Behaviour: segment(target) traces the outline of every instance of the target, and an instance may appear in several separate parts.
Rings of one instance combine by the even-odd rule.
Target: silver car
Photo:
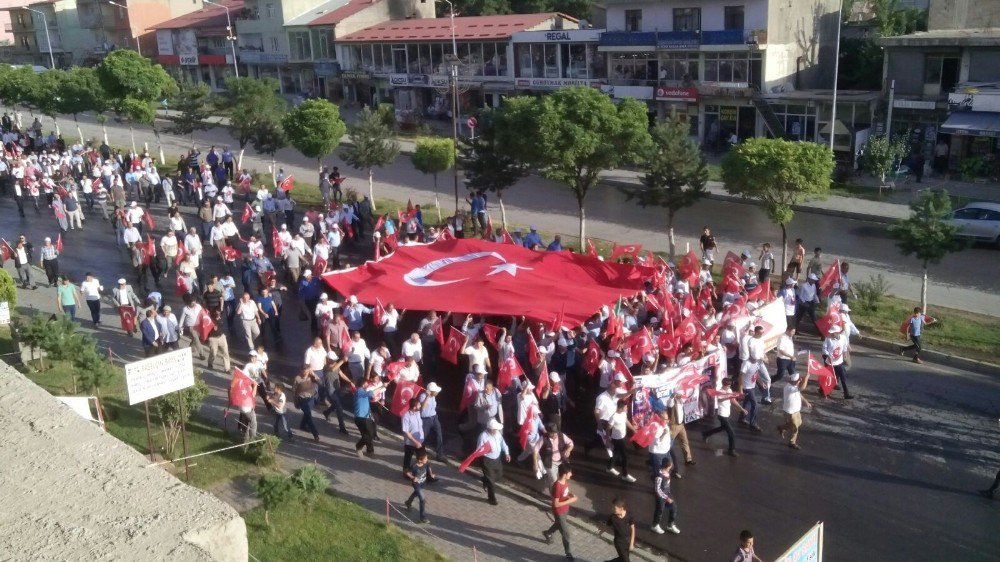
[[[951,223],[961,228],[958,236],[976,241],[984,241],[995,245],[1000,249],[1000,203],[981,202],[969,204],[955,211],[952,216]]]

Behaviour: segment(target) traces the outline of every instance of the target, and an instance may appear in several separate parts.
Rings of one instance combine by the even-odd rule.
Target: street
[[[916,259],[901,256],[882,224],[798,211],[788,229],[791,253],[795,238],[802,237],[809,252],[816,246],[822,247],[827,261],[838,258],[850,261],[853,282],[881,272],[891,284],[892,294],[918,300],[920,288],[920,265]],[[935,305],[1000,316],[1000,252],[980,245],[946,257],[940,264],[931,266],[928,301]],[[687,244],[696,249],[702,226],[710,224],[721,247],[733,249],[746,248],[756,257],[761,243],[770,241],[780,259],[780,229],[769,222],[762,209],[750,205],[705,199],[678,214],[675,227],[681,253]],[[603,185],[587,198],[587,235],[625,243],[641,243],[645,248],[661,251],[668,250],[664,211],[651,208],[643,209],[625,199],[618,189]],[[559,184],[531,175],[509,190],[504,200],[509,220],[520,225],[536,225],[541,230],[576,235],[578,227],[576,203],[570,192]],[[389,167],[375,170],[375,196],[417,203],[433,203],[433,179],[414,170],[407,155],[403,154]],[[278,166],[302,181],[317,183],[315,163],[288,147],[277,153]],[[367,194],[364,173],[352,169],[336,156],[324,159],[324,164],[337,165],[348,178],[343,187]],[[195,134],[196,144],[205,151],[210,144],[238,146],[223,127]],[[452,175],[447,172],[437,177],[443,216],[448,216],[455,205]],[[175,163],[179,155],[190,147],[190,140],[161,133],[168,165]],[[111,144],[124,148],[130,144],[127,126],[107,120]],[[266,172],[271,160],[266,156],[257,157],[249,147],[244,158],[244,168]],[[89,116],[81,116],[81,128],[86,139],[102,139],[101,127]],[[137,146],[148,143],[151,154],[157,154],[156,140],[150,129],[135,129]],[[71,118],[60,120],[63,137],[71,141],[77,136]],[[491,195],[491,206],[494,223],[499,224],[499,207]],[[427,214],[436,220],[436,213],[428,209]],[[857,199],[859,208],[867,202]],[[459,208],[469,207],[462,201]]]
[[[780,399],[762,415],[763,435],[737,428],[739,459],[722,456],[720,436],[705,446],[698,435],[708,422],[691,423],[688,430],[698,465],[681,468],[684,478],[674,482],[682,535],[655,536],[647,528],[652,509],[652,487],[645,478],[644,454],[633,453],[629,463],[640,480],[632,485],[609,479],[598,450],[582,460],[589,409],[581,404],[572,417],[581,422],[573,436],[577,440],[575,489],[581,497],[572,513],[588,520],[595,511],[606,515],[611,497],[626,496],[639,523],[640,538],[680,560],[721,560],[732,553],[740,528],[754,529],[761,558],[773,559],[816,521],[826,522],[826,556],[829,561],[945,559],[968,561],[995,560],[1000,548],[1000,502],[985,501],[974,492],[988,485],[1000,464],[998,446],[1000,381],[993,377],[927,364],[917,367],[901,358],[861,348],[855,352],[850,382],[857,399],[846,403],[838,390],[825,402],[810,389],[808,397],[816,406],[805,414],[799,452],[780,445],[774,426],[779,418]],[[60,268],[78,281],[86,270],[95,273],[107,288],[130,269],[125,254],[114,247],[112,230],[92,212],[84,230],[68,233]],[[800,214],[794,232],[810,231],[829,248],[857,249],[859,255],[893,264],[891,241],[870,237],[872,228],[862,223]],[[608,224],[607,238],[651,243],[653,214],[616,203],[615,191],[607,189],[591,202],[592,233],[601,236],[600,224]],[[733,221],[712,219],[725,249],[730,236],[762,237],[769,228],[761,212],[751,207],[707,201],[683,219],[685,233],[701,227],[703,208]],[[955,283],[971,283],[985,292],[968,291],[983,298],[996,298],[997,254],[979,248],[949,261],[982,257],[982,267],[939,267]],[[27,219],[18,219],[12,200],[0,201],[0,235],[9,240],[23,231],[38,248],[44,235],[55,237],[57,226],[47,210],[39,219],[29,209]],[[518,222],[533,220],[546,212],[561,213],[564,191],[532,178],[535,211],[525,211],[530,190],[518,188],[512,192],[510,212]],[[289,382],[309,341],[308,325],[291,315],[282,316],[287,346],[272,358],[272,371]],[[403,199],[418,194],[426,201],[428,191],[402,185],[421,184],[404,159],[382,173],[375,194]],[[52,290],[21,291],[27,303],[47,312],[55,308]],[[308,448],[295,454],[320,459],[336,473],[338,456]],[[460,378],[438,378],[452,404],[460,392]],[[122,342],[113,314],[97,336]],[[524,486],[538,488],[537,480],[512,466],[508,476]],[[324,439],[347,445],[331,423],[319,422]],[[209,377],[215,397],[225,394],[226,377]],[[238,365],[245,356],[237,338],[229,338]],[[170,277],[163,283],[166,300],[177,305]],[[629,220],[634,228],[611,230],[610,220]],[[285,170],[312,180],[312,172],[285,164]],[[798,345],[816,349],[816,339],[804,336]],[[482,499],[471,495],[468,508],[480,509]],[[163,224],[163,206],[153,206],[158,224]],[[449,450],[454,459],[460,454],[455,437]],[[217,399],[210,415],[222,419]],[[559,223],[574,222],[563,213]],[[178,142],[167,154],[176,153],[182,144]],[[116,144],[127,144],[127,137],[118,137]],[[213,259],[209,271],[219,270]]]

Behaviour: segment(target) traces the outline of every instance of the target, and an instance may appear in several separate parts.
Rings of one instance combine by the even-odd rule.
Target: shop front
[[[286,77],[290,80],[287,69],[288,62],[288,55],[277,53],[269,53],[253,50],[240,50],[239,55],[240,61],[246,65],[248,76],[259,79],[268,78],[273,78],[277,80],[281,86],[281,93],[288,93],[285,89],[288,83]],[[286,70],[283,71],[284,66]]]
[[[676,116],[689,125],[689,135],[697,139],[699,135],[699,96],[697,88],[693,87],[674,86],[672,82],[664,82],[656,87],[654,95],[659,120],[664,120]]]
[[[518,90],[542,93],[564,87],[577,86],[599,87],[606,83],[607,53],[597,52],[601,29],[572,29],[547,31],[527,31],[515,33],[511,35],[515,64],[515,85]]]

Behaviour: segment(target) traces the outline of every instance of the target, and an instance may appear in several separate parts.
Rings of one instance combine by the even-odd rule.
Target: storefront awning
[[[1000,138],[1000,113],[986,112],[965,111],[965,112],[953,112],[941,126],[940,132],[947,134],[971,136],[982,136]]]

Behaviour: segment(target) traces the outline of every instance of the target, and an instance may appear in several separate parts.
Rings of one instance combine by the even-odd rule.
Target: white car
[[[950,222],[961,229],[957,236],[976,241],[984,241],[995,245],[1000,249],[1000,203],[981,202],[969,204],[957,210],[953,214]]]

